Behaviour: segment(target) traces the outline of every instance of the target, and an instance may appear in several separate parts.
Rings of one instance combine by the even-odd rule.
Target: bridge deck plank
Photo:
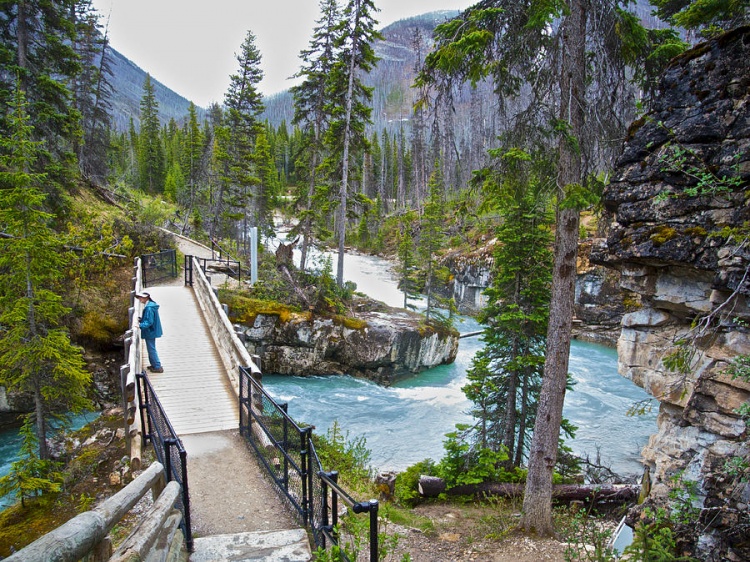
[[[148,377],[178,436],[238,428],[238,410],[237,401],[210,333],[201,313],[192,289],[182,286],[157,286],[149,289],[152,299],[160,305],[159,311],[164,333],[163,337],[156,340],[157,350],[165,373],[148,373]],[[148,363],[148,358],[144,344],[142,355],[144,369]]]

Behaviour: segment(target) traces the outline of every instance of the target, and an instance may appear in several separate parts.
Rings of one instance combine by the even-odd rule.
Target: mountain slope
[[[108,48],[107,55],[112,73],[110,80],[112,87],[112,94],[110,100],[112,108],[112,127],[118,131],[126,131],[129,127],[131,116],[137,130],[140,122],[140,104],[143,94],[143,86],[147,73],[116,50]],[[188,114],[190,101],[167,87],[152,77],[151,80],[158,105],[158,115],[162,124],[168,123],[170,119],[174,119],[179,125]],[[198,108],[198,119],[202,120],[205,112],[202,108]]]

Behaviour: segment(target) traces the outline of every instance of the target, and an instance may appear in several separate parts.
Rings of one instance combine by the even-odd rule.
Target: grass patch
[[[410,509],[400,507],[392,503],[387,503],[382,506],[382,514],[391,522],[405,527],[417,529],[430,536],[435,533],[435,526],[433,521],[428,517],[422,516]]]

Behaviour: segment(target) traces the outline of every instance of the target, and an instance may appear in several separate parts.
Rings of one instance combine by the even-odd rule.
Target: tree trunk
[[[337,286],[343,287],[343,276],[347,209],[348,191],[349,146],[351,134],[350,130],[354,91],[354,75],[356,68],[356,62],[358,46],[358,38],[355,34],[352,39],[351,58],[349,67],[348,86],[346,100],[346,112],[344,134],[342,165],[342,182],[341,184],[338,235]],[[359,18],[360,5],[356,2],[356,11],[355,18]]]
[[[582,183],[580,144],[584,120],[585,56],[585,12],[582,0],[570,0],[570,16],[565,18],[561,28],[563,53],[561,63],[560,88],[561,96],[560,119],[568,124],[569,130],[562,136],[559,147],[558,182],[558,194],[553,275],[545,368],[534,431],[529,454],[529,467],[523,505],[523,513],[520,525],[524,530],[550,537],[554,532],[552,520],[552,478],[557,455],[558,443],[567,378],[575,291],[576,262],[579,231],[579,210],[563,204],[569,185]]]
[[[591,484],[589,485],[556,485],[552,487],[551,497],[558,501],[587,501],[627,503],[637,500],[641,485],[613,485]],[[444,492],[450,496],[481,495],[488,495],[509,498],[521,496],[524,492],[524,484],[487,482],[479,484],[472,484],[462,485],[447,489],[444,480],[433,476],[421,475],[418,484],[420,494],[426,497],[435,497]]]

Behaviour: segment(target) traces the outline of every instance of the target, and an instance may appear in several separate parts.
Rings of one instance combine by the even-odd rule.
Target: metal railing
[[[209,264],[217,264],[225,266],[228,272],[231,277],[236,277],[238,281],[241,280],[241,266],[240,262],[236,260],[217,258],[203,258],[186,254],[184,263],[185,279],[185,286],[193,286],[193,259],[197,260],[204,274],[206,274]]]
[[[168,481],[175,481],[181,485],[181,495],[175,503],[175,508],[182,513],[182,521],[180,526],[184,534],[188,551],[193,552],[193,541],[191,524],[187,464],[187,455],[183,445],[171,424],[144,371],[137,375],[139,407],[144,440],[152,443],[157,459],[164,467]]]
[[[143,286],[146,287],[169,278],[173,278],[177,277],[176,250],[172,249],[162,251],[157,253],[145,254],[141,256],[141,263],[143,279]]]
[[[278,404],[252,375],[249,369],[239,367],[239,388],[240,432],[255,451],[262,464],[278,487],[299,515],[302,522],[310,528],[316,547],[326,548],[327,544],[339,545],[338,529],[339,499],[348,505],[355,514],[370,512],[370,538],[369,549],[371,562],[378,561],[378,503],[375,499],[367,502],[357,502],[337,484],[337,473],[324,471],[314,446],[311,427],[301,428],[288,414],[286,404]]]

